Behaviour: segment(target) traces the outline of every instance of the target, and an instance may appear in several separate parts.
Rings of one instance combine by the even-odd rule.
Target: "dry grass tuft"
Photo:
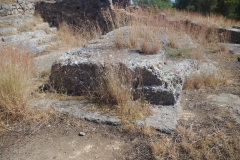
[[[172,48],[177,48],[175,49],[179,48],[178,44],[177,43],[174,39],[170,39],[169,44],[168,42],[168,46]]]
[[[154,134],[153,130],[155,130],[149,126],[146,124],[145,124],[141,131],[142,134],[146,136],[150,137]]]
[[[80,33],[75,33],[74,28],[65,23],[61,23],[63,24],[59,24],[58,39],[59,40],[61,41],[61,46],[63,45],[65,47],[69,47],[69,48],[73,47],[77,47],[84,46],[82,45],[88,41],[79,34]]]
[[[128,47],[128,45],[124,39],[124,37],[123,32],[119,31],[116,31],[114,38],[115,38],[114,43],[116,48],[119,49],[123,49]]]
[[[115,34],[115,46],[119,49],[131,48],[135,48],[139,49],[142,53],[147,54],[153,54],[158,53],[162,46],[162,37],[165,33],[167,35],[168,47],[175,49],[179,49],[177,54],[172,56],[185,58],[192,57],[196,59],[202,59],[203,54],[198,51],[196,56],[192,54],[193,52],[190,54],[187,53],[190,48],[196,48],[197,45],[204,46],[210,44],[214,47],[220,42],[219,36],[220,36],[217,32],[217,30],[208,26],[205,26],[206,23],[202,23],[205,25],[191,25],[191,21],[178,21],[169,23],[162,20],[154,9],[143,9],[139,9],[134,11],[133,17],[132,17],[129,29],[129,33],[125,33],[124,29]],[[224,40],[222,36],[221,41],[226,41],[228,38],[226,34]],[[221,48],[222,51],[227,49]],[[197,47],[198,49],[202,47]]]
[[[172,8],[170,9],[165,9],[162,11],[166,16],[169,20],[190,20],[196,23],[207,25],[209,27],[217,27],[230,28],[235,25],[240,23],[239,22],[238,20],[230,19],[229,19],[225,17],[220,15],[216,15],[212,14],[211,16],[203,16],[202,14],[195,12],[181,11],[176,9],[172,9]]]
[[[159,53],[159,52],[161,48],[161,44],[160,44],[157,42],[151,42],[147,41],[144,39],[141,41],[140,50],[142,54],[150,55]]]
[[[159,37],[160,32],[162,32],[161,29],[159,29],[147,27],[143,25],[134,23],[132,26],[128,27],[129,31],[129,34],[126,34],[126,30],[128,29],[121,29],[121,30],[116,32],[114,36],[115,39],[114,44],[117,49],[135,48],[134,49],[138,48],[142,54],[158,54],[161,49],[161,40]],[[152,30],[147,30],[150,29]]]
[[[33,17],[35,18],[32,18],[26,21],[26,23],[22,24],[24,25],[19,26],[18,31],[21,32],[34,31],[36,26],[38,25],[36,24],[42,24],[43,22],[43,20],[39,14],[37,14]]]
[[[0,0],[0,5],[3,4],[12,4],[16,1],[12,0]]]
[[[101,71],[97,80],[98,84],[94,90],[94,93],[87,94],[87,98],[89,99],[98,106],[99,109],[105,112],[109,112],[114,111],[120,119],[123,126],[123,130],[129,130],[127,131],[135,130],[135,121],[138,119],[142,119],[149,114],[149,109],[148,105],[144,103],[139,100],[134,101],[133,98],[132,91],[133,83],[133,79],[130,71],[126,70],[123,66],[119,65],[114,66],[105,66],[103,70]]]
[[[227,84],[228,82],[229,75],[219,75],[215,74],[205,75],[201,75],[195,74],[197,75],[194,75],[189,78],[187,78],[184,84],[184,89],[188,90],[191,89],[201,89],[212,88],[216,88],[218,85],[223,84]]]
[[[210,134],[205,130],[201,130],[199,133],[191,129],[192,128],[187,129],[183,127],[178,127],[177,130],[176,135],[170,136],[166,136],[162,137],[158,143],[153,143],[151,146],[152,151],[156,158],[160,158],[164,157],[168,159],[206,159],[240,159],[238,152],[240,148],[240,141],[239,137],[230,136],[223,132],[219,131]]]
[[[177,156],[177,151],[175,145],[174,147],[174,143],[171,142],[171,138],[165,137],[164,137],[157,143],[152,143],[151,146],[152,153],[157,157],[158,155],[162,155],[162,157],[165,157],[166,156],[172,159],[177,159],[176,154]]]
[[[230,52],[230,49],[227,45],[215,43],[210,43],[205,45],[204,46],[204,47],[207,52],[216,53],[221,53],[226,54]]]
[[[229,53],[230,51],[230,50],[229,46],[225,45],[220,45],[220,52],[225,53]]]
[[[137,34],[136,29],[133,29],[131,33],[130,34],[128,41],[129,45],[129,48],[137,48],[138,42],[138,32]]]
[[[59,42],[60,40],[60,44],[58,44],[62,47],[71,48],[76,47],[80,47],[82,46],[88,41],[95,38],[101,34],[101,31],[99,27],[92,24],[85,25],[84,27],[79,28],[66,24],[68,23],[62,22],[64,23],[59,24],[58,37]]]
[[[0,55],[1,55],[0,64],[0,108],[1,118],[9,121],[18,119],[24,117],[26,111],[26,107],[30,99],[31,92],[33,81],[32,83],[33,73],[33,57],[28,53],[26,49],[20,49],[15,46],[1,46]]]
[[[11,127],[11,131],[15,129],[10,126],[18,127],[24,126],[29,123],[31,129],[31,133],[34,132],[46,122],[52,119],[55,112],[51,109],[43,110],[29,107],[29,103],[32,98],[32,92],[34,88],[33,58],[33,56],[25,49],[20,49],[14,45],[0,45],[0,57],[1,55],[0,64],[0,130],[3,131]]]

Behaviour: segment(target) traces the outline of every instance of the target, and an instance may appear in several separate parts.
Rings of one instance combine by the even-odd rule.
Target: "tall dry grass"
[[[18,48],[17,45],[12,44],[10,45],[1,45],[0,48],[0,110],[0,134],[5,130],[11,128],[11,130],[15,130],[13,128],[24,127],[24,131],[30,131],[27,133],[33,133],[46,123],[55,118],[55,112],[51,108],[43,109],[33,108],[29,105],[32,98],[32,94],[34,91],[35,84],[34,79],[34,67],[33,54],[29,53],[27,49],[23,48]]]
[[[69,48],[77,47],[81,47],[88,41],[95,38],[101,34],[101,30],[100,27],[99,27],[94,24],[86,24],[85,26],[81,27],[72,26],[64,22],[60,24],[59,23],[58,32],[58,39],[60,42],[59,46]]]
[[[135,130],[135,123],[137,119],[142,119],[150,113],[149,106],[140,99],[138,100],[134,100],[133,95],[133,84],[137,80],[134,80],[133,76],[130,70],[127,70],[123,65],[117,64],[113,66],[107,63],[102,70],[99,70],[99,75],[96,80],[96,86],[93,91],[88,93],[86,98],[92,102],[101,110],[105,112],[115,112],[118,117],[121,121],[123,128],[129,131],[131,130]]]
[[[162,29],[143,25],[140,23],[135,23],[124,29],[122,28],[119,30],[115,31],[114,38],[114,44],[117,49],[126,49],[128,48],[139,49],[139,51],[143,54],[157,54],[162,48],[162,44],[161,40],[160,33],[162,33]],[[128,33],[125,32],[127,31]]]
[[[219,85],[222,85],[230,83],[229,80],[230,74],[225,73],[219,74],[215,73],[215,74],[206,75],[202,74],[196,74],[186,79],[185,83],[184,84],[184,89],[188,90],[191,89],[202,89],[211,88],[215,88]]]
[[[230,135],[223,130],[219,129],[219,130],[212,133],[208,133],[207,129],[203,129],[199,131],[195,131],[195,130],[191,128],[187,128],[179,126],[175,134],[171,136],[167,136],[161,137],[160,141],[156,143],[152,143],[151,149],[157,160],[158,159],[171,159],[175,160],[180,159],[192,159],[196,160],[205,159],[215,159],[213,160],[221,159],[225,159],[234,160],[240,158],[239,149],[240,151],[240,140],[237,132],[234,136]]]
[[[162,39],[161,35],[167,34],[168,44],[169,47],[174,48],[181,50],[191,48],[195,44],[200,45],[194,49],[196,50],[201,49],[196,53],[202,52],[203,51],[202,47],[206,45],[216,46],[220,41],[228,41],[228,35],[219,35],[216,29],[210,27],[205,23],[195,26],[191,24],[191,21],[184,21],[180,22],[179,19],[176,21],[166,21],[158,14],[159,12],[153,9],[148,9],[140,8],[137,10],[135,10],[131,16],[131,21],[128,28],[129,32],[127,33],[123,30],[116,32],[115,37],[115,45],[118,49],[127,48],[132,48],[139,49],[142,53],[149,54],[153,54],[158,53],[162,46]],[[202,54],[197,54],[199,55],[194,57],[198,57]],[[169,18],[168,16],[165,17]]]
[[[192,21],[193,22],[206,25],[208,27],[217,27],[230,28],[235,25],[240,25],[240,21],[239,20],[229,19],[223,16],[219,15],[211,14],[213,15],[207,16],[203,16],[202,14],[195,12],[181,11],[176,9],[172,9],[173,8],[169,9],[165,9],[162,11],[166,16],[169,20],[178,20],[176,21],[183,20],[187,20],[187,19]]]
[[[4,119],[9,121],[16,120],[23,117],[26,112],[26,108],[30,99],[31,91],[33,84],[33,56],[28,53],[26,49],[20,49],[16,46],[10,46],[6,45],[4,46],[0,46],[0,57],[1,55],[0,64],[0,119]]]

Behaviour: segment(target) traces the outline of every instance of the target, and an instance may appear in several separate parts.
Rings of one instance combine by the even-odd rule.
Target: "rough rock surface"
[[[240,55],[240,44],[224,44],[229,47],[229,49],[230,53]]]
[[[65,88],[69,94],[81,95],[85,92],[87,92],[86,88],[94,88],[97,84],[98,77],[101,73],[101,69],[105,67],[107,63],[115,65],[120,65],[127,69],[127,70],[131,72],[134,78],[138,78],[139,73],[143,81],[141,85],[139,84],[133,86],[133,89],[136,89],[136,93],[138,91],[138,87],[143,87],[145,95],[146,100],[153,104],[174,105],[178,101],[182,86],[182,81],[181,77],[174,75],[165,76],[162,71],[164,63],[164,48],[158,54],[150,55],[143,55],[138,52],[130,51],[127,50],[111,51],[107,54],[105,49],[101,48],[81,48],[66,52],[66,53],[61,56],[55,65],[52,66],[52,73],[50,79],[53,85],[56,89]]]
[[[0,36],[8,34],[16,34],[17,32],[17,28],[0,28]]]
[[[119,22],[115,22],[117,18],[117,15],[121,17],[123,22],[122,23],[126,22],[127,17],[124,9],[120,10],[113,10],[113,3],[123,7],[130,3],[130,0],[70,0],[72,1],[66,0],[58,0],[54,3],[50,3],[41,1],[41,2],[36,3],[36,12],[40,13],[44,20],[48,22],[52,26],[58,26],[60,22],[65,22],[72,25],[79,27],[84,27],[89,26],[89,27],[98,29],[101,28],[101,31],[108,32],[112,30],[118,26]]]
[[[174,61],[165,59],[165,46],[167,39],[166,35],[159,35],[163,46],[159,53],[151,55],[144,55],[137,49],[114,49],[114,33],[120,30],[127,30],[123,34],[128,36],[128,27],[123,27],[108,33],[97,40],[93,40],[86,44],[84,48],[78,48],[65,52],[52,66],[50,81],[54,88],[60,91],[63,89],[69,94],[74,95],[82,95],[95,89],[99,84],[99,76],[103,75],[102,69],[110,66],[116,68],[120,66],[133,75],[133,79],[141,79],[141,83],[133,83],[132,89],[134,96],[141,94],[152,105],[151,109],[152,115],[136,122],[139,126],[148,125],[153,127],[161,131],[169,133],[175,129],[177,122],[177,117],[179,110],[179,103],[185,78],[190,76],[195,73],[214,73],[216,70],[212,62],[207,60],[201,63],[195,60],[190,59]],[[83,113],[82,106],[77,108],[72,105],[68,107],[57,107],[56,111],[70,113],[76,117],[83,119],[87,119],[91,121],[97,121],[97,119],[104,123],[113,124],[118,124],[119,122],[114,117],[109,117],[109,115],[105,115],[105,118],[100,118],[99,112],[89,114],[87,113]]]
[[[30,21],[36,21],[36,17],[35,17],[31,15],[8,15],[10,16],[0,17],[0,26],[4,26],[4,28],[0,28],[0,45],[3,44],[17,45],[21,48],[26,48],[32,53],[36,54],[44,52],[47,48],[51,46],[56,45],[56,39],[57,35],[53,33],[55,33],[57,29],[55,28],[50,28],[48,24],[49,23],[40,22],[30,29],[25,31],[18,28],[24,28],[28,27]]]
[[[11,4],[0,4],[0,17],[11,15],[17,15],[30,14],[34,14],[35,10],[35,0],[16,0]]]
[[[107,124],[112,125],[119,125],[121,124],[120,120],[116,115],[114,112],[107,113],[103,113],[100,111],[96,109],[92,109],[91,104],[88,103],[84,101],[62,101],[55,99],[36,99],[31,102],[31,107],[36,107],[42,109],[47,109],[51,107],[59,113],[63,114],[67,114],[80,119],[85,120],[92,122]],[[157,130],[167,133],[171,133],[175,128],[177,124],[177,119],[178,107],[176,106],[152,106],[150,109],[152,114],[145,119],[143,120],[137,120],[136,123],[139,127],[142,127],[146,125],[152,127],[153,127]]]
[[[54,88],[58,90],[65,89],[68,94],[79,95],[89,91],[97,86],[98,84],[99,77],[103,68],[113,65],[120,65],[122,66],[132,73],[133,79],[141,78],[142,80],[141,84],[134,83],[133,89],[134,93],[138,94],[139,89],[143,90],[144,97],[150,104],[165,105],[173,105],[177,104],[182,90],[184,78],[190,75],[195,71],[199,71],[201,68],[205,71],[206,67],[214,68],[214,65],[209,65],[206,63],[201,64],[194,60],[187,60],[180,62],[173,62],[173,64],[165,66],[165,52],[164,47],[160,50],[158,54],[150,55],[146,55],[140,54],[138,50],[106,50],[105,47],[111,45],[113,36],[112,37],[113,31],[111,34],[106,36],[102,36],[102,41],[106,39],[109,43],[102,44],[100,43],[94,43],[94,45],[88,45],[84,48],[80,48],[68,51],[62,55],[52,67],[50,80]]]

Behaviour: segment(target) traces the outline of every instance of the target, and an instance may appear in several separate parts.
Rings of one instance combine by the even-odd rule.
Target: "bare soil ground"
[[[4,135],[0,135],[0,159],[50,159],[81,159],[85,160],[98,159],[106,160],[115,159],[165,159],[169,157],[162,154],[157,154],[153,155],[151,149],[152,144],[162,140],[165,137],[175,137],[176,141],[181,133],[179,131],[171,135],[167,135],[152,130],[147,134],[150,136],[146,136],[141,132],[123,132],[119,126],[111,126],[100,124],[92,123],[76,120],[68,120],[72,118],[67,117],[66,120],[61,118],[53,123],[47,124],[38,130],[33,135],[26,132],[7,131]],[[218,96],[222,94],[233,95],[239,98],[240,94],[240,63],[228,53],[225,58],[218,54],[209,53],[205,55],[214,61],[215,65],[222,70],[231,73],[231,78],[234,83],[219,86],[215,89],[194,90],[190,91],[183,91],[181,104],[182,108],[178,122],[178,128],[183,127],[189,129],[195,133],[202,133],[205,129],[209,137],[213,136],[221,132],[228,138],[235,138],[240,139],[240,124],[236,117],[240,118],[240,114],[235,110],[231,110],[231,100],[226,100],[224,104],[218,103],[213,103],[211,97]],[[219,143],[219,146],[213,147],[219,155],[218,159],[240,159],[240,150],[237,150],[240,144],[235,144],[235,150],[228,149],[227,143]],[[178,155],[177,159],[198,159],[198,156],[191,155],[189,150],[189,153],[183,153]],[[78,136],[79,132],[85,132],[86,136]],[[204,159],[212,159],[206,155]],[[221,153],[215,148],[221,148]],[[234,108],[240,110],[240,106],[236,106],[239,108]],[[177,141],[175,146],[179,145]],[[198,141],[190,143],[198,143]]]
[[[146,139],[140,134],[132,133],[134,134],[124,133],[120,132],[118,127],[104,125],[85,122],[80,121],[75,119],[74,122],[75,125],[64,122],[59,122],[56,124],[49,124],[38,131],[34,134],[30,135],[25,135],[21,133],[15,132],[9,132],[2,136],[1,137],[0,155],[0,159],[17,159],[21,160],[46,159],[62,159],[60,160],[70,159],[77,160],[82,159],[86,160],[101,159],[107,160],[118,159],[125,159],[130,157],[140,159],[153,159],[150,150],[147,139]],[[79,132],[83,132],[87,135],[83,136],[79,136]]]

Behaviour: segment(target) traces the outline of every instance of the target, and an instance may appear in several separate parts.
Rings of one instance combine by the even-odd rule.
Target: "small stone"
[[[53,159],[56,159],[57,157],[58,156],[53,156],[52,160]]]
[[[80,136],[85,136],[85,133],[84,132],[80,132],[79,135]]]

